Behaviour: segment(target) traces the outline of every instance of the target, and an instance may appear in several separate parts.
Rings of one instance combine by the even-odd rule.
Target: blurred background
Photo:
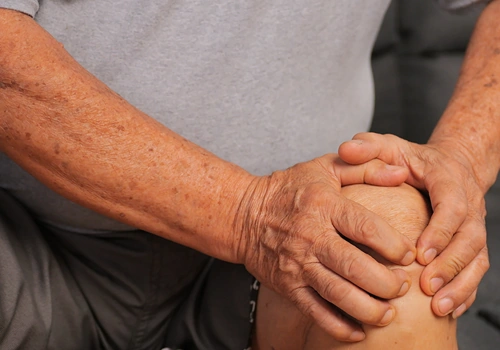
[[[468,41],[481,8],[477,8],[458,14],[451,14],[442,10],[432,1],[393,0],[379,34],[372,56],[376,93],[376,105],[372,131],[397,135],[414,142],[425,143],[445,108],[455,85]],[[480,286],[476,301],[470,310],[459,319],[458,328],[459,350],[491,350],[500,349],[500,235],[500,181],[497,181],[487,195],[487,218],[488,242],[491,267]]]

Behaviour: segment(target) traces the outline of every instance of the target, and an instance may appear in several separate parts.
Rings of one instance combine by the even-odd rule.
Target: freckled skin
[[[76,63],[59,43],[27,16],[18,12],[1,9],[0,14],[0,104],[0,149],[25,169],[54,190],[78,203],[118,220],[167,238],[228,261],[238,262],[231,238],[233,219],[246,189],[254,177],[235,165],[224,161],[173,132],[135,108]],[[209,215],[218,220],[206,220]]]
[[[480,16],[469,44],[453,96],[427,143],[422,145],[412,143],[392,135],[382,135],[371,133],[360,133],[353,138],[357,141],[341,144],[339,151],[341,158],[351,164],[358,164],[377,158],[394,165],[405,165],[410,172],[407,183],[428,191],[434,206],[433,218],[418,242],[418,262],[428,263],[421,275],[420,285],[427,295],[433,295],[431,306],[436,315],[443,316],[452,312],[456,315],[463,313],[475,300],[479,283],[490,266],[487,249],[486,228],[484,220],[486,213],[484,196],[495,181],[500,168],[500,98],[500,56],[494,52],[500,41],[500,1],[496,0],[489,3]]]
[[[0,9],[0,54],[0,71],[0,112],[0,149],[41,181],[68,198],[101,213],[224,260],[238,263],[247,262],[234,246],[234,235],[242,233],[235,229],[234,219],[245,194],[255,178],[241,169],[216,157],[169,130],[129,104],[77,64],[56,41],[27,16]],[[461,149],[472,164],[482,190],[486,191],[495,179],[500,163],[500,129],[498,85],[486,87],[495,77],[500,77],[500,59],[491,48],[495,46],[500,36],[500,1],[493,1],[482,15],[471,44],[455,95],[430,141],[450,144],[452,149]],[[133,190],[127,188],[126,181],[136,181],[140,184]],[[60,144],[59,154],[54,156],[55,142]],[[28,142],[24,136],[25,131],[32,134]],[[96,135],[92,143],[85,135]],[[218,220],[206,220],[210,214]],[[471,127],[475,127],[478,132],[470,133]],[[186,192],[192,198],[185,201]],[[147,166],[155,161],[158,166]],[[155,152],[147,151],[154,146]],[[134,202],[127,200],[133,196]]]
[[[482,85],[485,87],[492,87],[496,85],[497,85],[498,82],[497,81],[495,78],[491,78],[491,81],[489,83]]]
[[[432,135],[428,143],[449,143],[451,147],[458,148],[465,154],[474,167],[474,171],[481,187],[485,193],[494,182],[500,168],[500,97],[499,82],[500,76],[500,24],[497,20],[500,16],[500,1],[493,1],[485,9],[479,19],[469,44],[458,82],[449,104]],[[473,127],[477,131],[473,133],[469,132]]]
[[[430,306],[431,297],[424,294],[419,286],[419,278],[424,267],[416,262],[402,268],[412,276],[412,284],[407,294],[389,301],[396,309],[396,318],[387,327],[363,326],[366,336],[365,340],[358,343],[339,342],[330,337],[310,320],[301,315],[299,311],[286,300],[264,286],[260,288],[257,310],[257,324],[252,349],[257,350],[410,350],[457,350],[456,322],[451,316],[438,317],[433,314]],[[428,203],[418,191],[406,185],[395,188],[386,188],[363,185],[355,185],[343,188],[343,194],[380,215],[403,234],[415,242],[428,221],[430,213]],[[364,250],[390,268],[398,268],[369,249]]]
[[[267,280],[306,312],[312,296],[303,294],[298,299],[292,296],[297,283],[315,284],[317,289],[325,284],[321,274],[325,272],[319,265],[308,265],[311,258],[324,260],[335,277],[344,260],[357,261],[356,266],[375,271],[376,276],[387,276],[388,282],[381,287],[375,277],[362,286],[375,294],[391,295],[397,292],[408,276],[384,270],[370,259],[367,264],[352,257],[364,254],[352,246],[334,253],[325,252],[323,247],[332,247],[331,241],[345,243],[334,227],[333,221],[348,236],[359,235],[359,239],[392,261],[401,262],[405,256],[414,257],[415,247],[374,214],[353,205],[339,195],[341,183],[373,182],[383,186],[403,183],[407,174],[404,169],[389,170],[380,160],[359,166],[348,166],[331,153],[266,176],[254,176],[236,165],[223,160],[182,137],[137,109],[85,70],[46,32],[32,18],[13,11],[0,9],[0,81],[6,86],[0,90],[0,149],[18,164],[40,181],[68,199],[109,217],[225,261],[242,264],[261,280]],[[289,279],[289,273],[279,270],[279,265],[292,260],[296,262],[293,269],[302,272],[299,281]],[[297,192],[307,192],[306,213],[299,213],[293,207]],[[362,224],[364,217],[370,217],[379,234],[374,236],[359,234],[368,228],[354,229]],[[306,227],[326,227],[332,234],[321,233],[320,237]],[[339,326],[343,330],[356,329],[356,325],[345,321]],[[370,300],[367,293],[359,292],[355,298],[366,298],[369,304],[380,304]],[[339,328],[325,325],[326,332],[337,336]],[[351,219],[345,220],[342,211],[356,212]],[[337,197],[328,196],[328,207],[324,206],[325,193],[334,193]],[[303,249],[291,250],[287,246],[303,246]],[[336,317],[327,316],[328,321],[337,323]],[[30,141],[24,138],[26,131],[32,135]],[[384,307],[377,307],[378,313],[384,314]],[[382,243],[389,237],[390,247]],[[346,287],[354,289],[353,285],[346,281]],[[271,251],[269,247],[285,247]]]

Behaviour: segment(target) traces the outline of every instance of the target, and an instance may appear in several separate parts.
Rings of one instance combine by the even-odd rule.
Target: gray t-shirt
[[[370,124],[374,100],[370,61],[371,49],[389,0],[323,0],[317,1],[295,0],[233,0],[188,1],[86,0],[75,1],[53,0],[0,0],[0,6],[19,10],[33,16],[37,22],[62,43],[78,62],[135,106],[178,133],[227,160],[235,163],[255,174],[267,174],[336,150],[340,142],[351,138],[355,133],[367,130]],[[131,228],[81,207],[52,192],[18,167],[4,155],[0,154],[0,185],[21,200],[42,221],[77,232],[96,233],[109,230],[127,230]],[[442,5],[454,8],[480,1],[441,0]]]

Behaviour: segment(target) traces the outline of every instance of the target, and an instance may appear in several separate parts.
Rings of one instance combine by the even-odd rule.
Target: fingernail
[[[424,254],[424,260],[426,264],[428,264],[436,257],[437,253],[436,249],[432,248],[430,249],[428,249]]]
[[[441,278],[432,278],[430,281],[430,286],[431,292],[435,294],[442,286],[444,284],[444,280]]]
[[[385,314],[380,323],[383,325],[385,325],[389,324],[392,320],[394,316],[394,312],[393,309],[389,309]]]
[[[444,298],[438,302],[438,308],[441,313],[445,315],[449,314],[452,310],[453,306],[454,305],[452,300],[448,298]]]
[[[352,341],[360,341],[364,339],[365,338],[365,334],[363,332],[359,331],[354,331],[350,336],[349,340],[350,339]]]
[[[452,316],[455,320],[456,319],[462,315],[466,310],[466,306],[465,304],[462,304],[453,312]]]
[[[413,251],[409,251],[404,257],[402,261],[400,262],[404,265],[408,265],[412,263],[415,259],[415,253]]]
[[[406,294],[409,289],[409,284],[408,282],[404,282],[397,296],[398,296],[398,297]]]
[[[349,142],[360,145],[361,144],[363,143],[363,140],[360,140],[356,139],[354,140],[350,140]]]

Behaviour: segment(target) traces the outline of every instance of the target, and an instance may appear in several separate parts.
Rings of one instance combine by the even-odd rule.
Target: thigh
[[[53,253],[38,226],[20,204],[5,192],[0,190],[0,313],[0,349],[93,349],[97,348],[98,333],[90,311],[80,290],[63,263]]]
[[[191,290],[189,296],[176,314],[167,333],[165,344],[169,349],[197,350],[206,349],[229,350],[240,350],[249,349],[259,286],[255,280],[242,265],[236,265],[217,260],[212,260],[199,277],[195,285]]]
[[[141,231],[111,232],[99,234],[79,234],[52,227],[45,227],[44,232],[52,248],[65,263],[82,293],[98,327],[99,335],[99,349],[161,349],[172,315],[186,298],[195,281],[210,259],[205,255],[154,235]]]
[[[185,299],[194,282],[209,260],[206,256],[190,249],[141,231],[119,232],[92,235],[76,233],[36,222],[19,203],[5,192],[0,190],[0,314],[0,349],[63,349],[67,350],[106,349],[160,349],[163,345],[166,330],[174,312]]]

